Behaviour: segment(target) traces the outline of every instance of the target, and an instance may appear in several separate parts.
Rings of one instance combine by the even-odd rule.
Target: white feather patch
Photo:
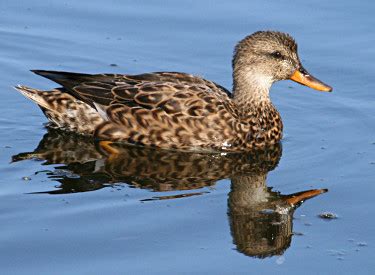
[[[105,109],[105,106],[101,105],[97,103],[93,102],[94,105],[99,114],[104,120],[109,121],[109,118]]]

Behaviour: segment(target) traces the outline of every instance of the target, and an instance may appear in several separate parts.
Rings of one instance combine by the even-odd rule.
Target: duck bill
[[[315,189],[313,190],[309,190],[296,193],[292,194],[287,196],[286,201],[286,202],[292,206],[294,206],[301,203],[306,200],[314,197],[327,192],[329,190],[327,189]]]
[[[300,68],[296,70],[290,78],[292,80],[296,82],[309,87],[313,89],[326,92],[331,92],[333,88],[328,85],[317,79],[311,75],[301,66]]]

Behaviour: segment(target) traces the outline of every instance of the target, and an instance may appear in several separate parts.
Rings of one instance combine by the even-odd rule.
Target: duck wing
[[[32,72],[49,79],[63,86],[68,93],[81,100],[93,107],[95,103],[106,106],[116,103],[129,104],[133,106],[137,104],[134,100],[137,93],[154,93],[159,91],[159,98],[161,100],[160,93],[167,92],[169,86],[173,85],[175,89],[184,89],[188,86],[194,86],[194,90],[211,90],[231,97],[231,93],[223,87],[215,83],[193,75],[175,72],[162,72],[148,73],[136,75],[106,74],[88,74],[67,72],[39,70],[32,70]],[[149,102],[145,105],[150,106],[151,102]],[[139,99],[144,97],[139,95]]]

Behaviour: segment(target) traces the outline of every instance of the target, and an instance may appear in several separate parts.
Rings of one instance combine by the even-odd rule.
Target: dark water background
[[[375,51],[374,19],[375,5],[373,1],[174,1],[35,1],[15,0],[0,3],[0,218],[0,274],[143,274],[147,273],[174,274],[210,273],[215,274],[339,274],[373,274],[375,267],[373,259],[375,243],[374,201],[375,187],[375,97],[374,93]],[[10,163],[13,155],[34,150],[46,132],[42,125],[46,120],[38,108],[11,88],[15,83],[40,88],[52,88],[55,84],[30,73],[29,69],[45,69],[97,73],[140,73],[150,71],[182,71],[204,76],[229,88],[231,84],[231,57],[234,44],[248,34],[263,29],[273,29],[291,33],[299,44],[299,53],[305,67],[316,76],[335,88],[332,94],[320,93],[290,82],[277,83],[273,88],[271,95],[283,118],[285,129],[282,156],[276,169],[251,170],[251,176],[267,175],[266,184],[283,195],[317,188],[328,188],[329,192],[308,201],[295,211],[292,231],[296,233],[287,240],[283,252],[262,259],[249,256],[237,249],[238,237],[234,231],[231,197],[231,170],[216,181],[206,183],[199,177],[195,180],[202,184],[182,186],[137,185],[137,174],[119,179],[110,174],[105,177],[92,179],[93,166],[85,175],[83,166],[76,167],[81,174],[62,164],[43,165],[43,161],[29,160]],[[325,211],[336,213],[339,218],[328,221],[316,216]],[[244,237],[252,234],[251,229],[245,226],[239,231]],[[75,183],[62,191],[62,182]],[[172,195],[172,199],[148,200]],[[222,160],[228,164],[243,160]],[[91,165],[98,166],[100,162],[91,161]],[[81,149],[93,146],[87,143]]]

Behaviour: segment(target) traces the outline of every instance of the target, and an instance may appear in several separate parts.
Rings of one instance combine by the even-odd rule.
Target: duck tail
[[[43,91],[32,88],[22,85],[16,85],[18,86],[13,87],[27,98],[38,104],[40,106],[46,109],[50,109],[49,105],[44,99],[42,95],[44,93]]]
[[[56,89],[49,91],[43,91],[19,85],[14,88],[21,93],[27,98],[38,104],[41,109],[50,122],[49,127],[75,132],[86,135],[92,135],[96,127],[97,126],[104,121],[96,109],[85,103],[76,99],[72,96],[63,90]]]

